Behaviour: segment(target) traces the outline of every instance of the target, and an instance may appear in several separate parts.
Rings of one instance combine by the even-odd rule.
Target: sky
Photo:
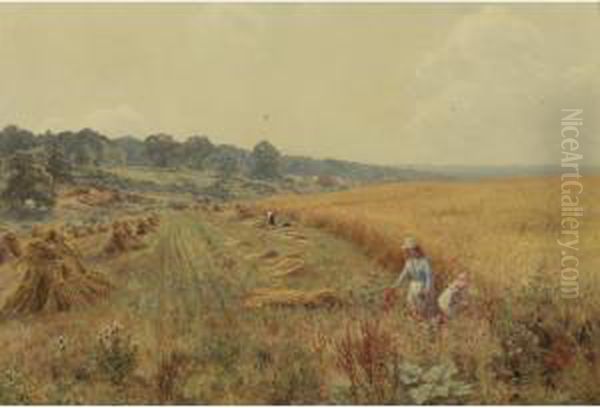
[[[600,12],[597,4],[512,5],[402,4],[0,4],[0,127],[12,123],[37,132],[93,128],[112,137],[132,135],[142,138],[163,131],[182,140],[191,135],[207,135],[215,142],[249,147],[266,138],[286,153],[338,158],[371,163],[403,165],[504,165],[555,164],[560,161],[560,122],[563,108],[584,108],[580,148],[589,164],[600,164],[597,104],[600,90]]]

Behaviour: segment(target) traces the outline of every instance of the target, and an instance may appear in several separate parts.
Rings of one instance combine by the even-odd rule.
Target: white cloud
[[[582,91],[582,84],[593,80],[598,74],[597,66],[570,66],[567,71],[557,62],[551,45],[545,43],[544,35],[532,24],[519,18],[504,8],[489,7],[476,14],[466,16],[452,32],[443,47],[429,54],[417,67],[415,80],[406,89],[415,101],[416,113],[402,130],[404,147],[409,150],[415,162],[426,163],[522,164],[552,162],[558,141],[549,138],[551,115],[559,115],[558,105],[566,96]],[[561,118],[555,117],[557,124]]]
[[[95,129],[110,136],[121,136],[126,134],[145,135],[149,132],[148,125],[143,115],[127,105],[120,105],[114,108],[100,109],[90,113],[84,117],[83,122],[89,124],[85,126]]]

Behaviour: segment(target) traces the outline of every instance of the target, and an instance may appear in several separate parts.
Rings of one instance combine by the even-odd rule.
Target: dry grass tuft
[[[251,309],[266,307],[295,307],[302,306],[311,308],[326,307],[330,307],[342,304],[343,302],[340,296],[333,290],[326,289],[306,291],[287,289],[280,289],[271,288],[267,289],[258,289],[252,292],[244,302],[244,306]]]
[[[22,255],[22,251],[21,244],[18,237],[12,232],[9,232],[4,235],[0,241],[0,264],[7,262],[13,259],[18,258]]]
[[[158,401],[162,404],[173,403],[181,399],[181,384],[184,376],[190,365],[190,357],[184,353],[176,351],[172,351],[161,359],[158,368],[155,378]]]
[[[139,230],[134,230],[131,224],[127,221],[114,221],[112,228],[112,232],[108,242],[105,247],[105,253],[112,255],[119,254],[143,248],[144,245],[138,236],[139,234]]]

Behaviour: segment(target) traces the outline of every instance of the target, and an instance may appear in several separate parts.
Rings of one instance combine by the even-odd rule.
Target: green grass
[[[115,167],[105,168],[105,170],[118,176],[131,179],[135,181],[153,182],[162,185],[193,185],[199,188],[207,187],[214,181],[215,177],[211,172],[201,171],[185,168],[171,168],[163,169],[155,167],[137,166],[128,166],[126,167]]]

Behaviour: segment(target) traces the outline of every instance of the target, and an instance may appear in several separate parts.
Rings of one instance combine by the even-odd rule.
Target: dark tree
[[[255,146],[252,153],[253,166],[252,173],[253,177],[261,179],[273,179],[281,177],[280,168],[280,162],[281,156],[279,152],[272,144],[267,141],[262,141]]]
[[[110,143],[107,137],[92,129],[86,128],[76,132],[72,138],[71,145],[74,151],[74,160],[76,164],[83,165],[88,165],[99,166],[104,159],[106,144]]]
[[[95,163],[95,156],[91,147],[85,144],[81,144],[76,146],[73,152],[73,159],[76,164],[82,166],[88,166]]]
[[[224,153],[221,157],[219,162],[217,166],[217,170],[220,178],[225,180],[230,178],[238,171],[239,165],[237,158],[233,154]]]
[[[115,140],[115,144],[125,153],[125,161],[127,165],[146,165],[150,164],[148,158],[146,147],[144,141],[132,136],[125,136]]]
[[[64,148],[57,142],[49,144],[48,151],[48,158],[46,166],[46,170],[53,178],[57,182],[68,182],[72,180],[72,176],[71,174],[72,168],[71,163],[67,160]]]
[[[145,143],[147,154],[153,164],[159,167],[168,167],[174,160],[174,156],[179,145],[171,135],[163,134],[154,134],[145,139]]]
[[[3,201],[7,204],[10,211],[18,215],[26,216],[44,214],[50,212],[55,204],[56,198],[54,180],[52,176],[46,171],[45,166],[41,164],[32,153],[19,152],[12,156],[8,163],[8,169],[9,175],[6,188],[1,196]]]
[[[36,138],[34,134],[28,130],[22,129],[14,125],[8,125],[0,133],[0,156],[9,156],[20,150],[27,150],[36,146]]]
[[[218,173],[220,178],[229,178],[235,173],[239,173],[244,171],[245,162],[247,161],[247,154],[244,150],[231,145],[221,145],[214,148],[214,150],[203,162],[203,167],[206,169],[211,169]]]
[[[204,161],[210,154],[214,152],[215,147],[211,141],[205,136],[192,136],[186,140],[182,147],[182,154],[186,163],[190,166],[194,168],[200,169],[204,168]]]

